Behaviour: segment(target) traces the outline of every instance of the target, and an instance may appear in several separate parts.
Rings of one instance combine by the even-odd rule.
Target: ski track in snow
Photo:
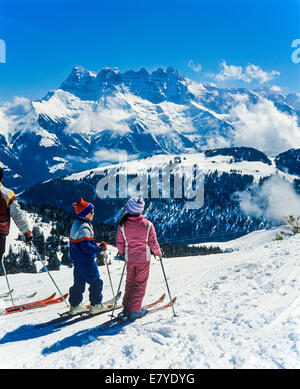
[[[248,246],[245,236],[239,251],[208,256],[164,259],[164,264],[172,296],[178,296],[174,308],[178,316],[174,318],[172,309],[154,313],[129,325],[100,332],[97,326],[110,318],[108,313],[77,324],[58,329],[51,327],[36,329],[34,325],[54,318],[58,313],[66,310],[65,303],[1,317],[0,338],[0,368],[110,368],[114,369],[129,368],[171,368],[223,368],[227,369],[262,368],[300,368],[300,266],[299,255],[300,235],[281,241],[272,241],[267,231],[264,244],[262,232],[257,235],[257,244],[250,233]],[[33,299],[46,297],[54,291],[54,286],[46,273],[9,275],[11,287],[15,289],[14,296],[28,294],[36,290],[38,294]],[[160,264],[153,259],[144,303],[152,301],[167,291]],[[72,284],[72,270],[62,266],[60,271],[52,272],[54,278],[66,293]],[[112,261],[111,270],[115,292],[118,285],[124,262]],[[104,299],[112,297],[106,267],[99,267],[104,283]],[[0,277],[0,293],[5,291],[6,286],[4,277]],[[1,307],[11,305],[0,299]],[[88,302],[88,291],[84,298]]]

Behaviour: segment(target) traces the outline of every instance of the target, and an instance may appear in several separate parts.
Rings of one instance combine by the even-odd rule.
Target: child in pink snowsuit
[[[157,239],[155,230],[153,224],[144,218],[142,214],[145,204],[143,198],[132,197],[127,203],[125,207],[127,213],[121,218],[117,232],[116,245],[120,254],[125,256],[127,263],[127,274],[125,290],[125,294],[123,298],[124,314],[128,316],[131,321],[147,313],[147,311],[141,309],[142,303],[145,293],[149,274],[151,254],[150,249],[156,257],[162,255]]]

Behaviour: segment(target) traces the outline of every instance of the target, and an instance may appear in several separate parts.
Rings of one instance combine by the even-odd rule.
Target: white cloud
[[[234,145],[239,146],[245,146],[257,148],[271,156],[276,155],[291,148],[300,148],[300,129],[298,125],[296,116],[292,116],[278,110],[272,101],[261,98],[257,104],[248,104],[241,102],[231,109],[230,113],[233,119],[232,124],[235,129]]]
[[[210,137],[209,137],[206,139],[207,145],[209,149],[224,148],[232,146],[230,140],[226,139],[223,137],[219,135],[214,135]]]
[[[101,131],[106,129],[115,131],[121,133],[126,133],[131,131],[129,127],[129,123],[132,118],[133,113],[120,109],[102,109],[97,112],[83,112],[79,117],[75,119],[73,123],[69,126],[68,131],[70,133],[81,133],[96,132]]]
[[[30,112],[32,108],[32,104],[30,100],[26,98],[17,96],[11,101],[5,102],[0,105],[0,133],[7,137],[9,133],[11,134],[15,129],[17,127],[18,121],[23,121],[25,115]]]
[[[250,82],[255,79],[259,80],[260,84],[264,83],[271,80],[280,74],[280,72],[273,70],[270,72],[263,71],[260,67],[256,65],[250,64],[251,65],[247,65],[244,73],[245,75],[245,80],[246,82]]]
[[[271,80],[280,74],[278,71],[273,70],[269,72],[263,70],[258,66],[253,64],[249,64],[244,68],[241,66],[231,65],[227,65],[225,61],[221,62],[219,72],[215,74],[208,74],[208,76],[217,80],[217,81],[224,82],[230,80],[239,80],[248,83],[252,82],[254,80],[258,80],[260,84],[264,83]]]
[[[7,102],[3,103],[3,106],[7,115],[14,116],[22,116],[27,113],[32,109],[32,104],[30,100],[24,97],[16,96],[13,100],[12,102]]]
[[[202,65],[200,64],[193,63],[195,62],[191,59],[188,61],[188,65],[193,71],[198,72],[200,72],[202,69]]]
[[[265,181],[261,188],[255,191],[252,195],[248,192],[242,192],[237,194],[240,202],[240,206],[243,212],[248,215],[252,215],[258,217],[262,217],[278,221],[283,221],[285,216],[293,215],[294,217],[300,216],[300,197],[294,190],[293,185],[277,175]]]
[[[108,161],[112,163],[121,163],[134,159],[138,158],[138,154],[133,154],[129,155],[126,150],[118,149],[107,149],[103,148],[98,150],[94,153],[93,159],[100,163],[101,162],[105,161],[106,162]]]
[[[281,88],[278,86],[274,85],[270,87],[270,91],[271,90],[275,92],[282,92]]]

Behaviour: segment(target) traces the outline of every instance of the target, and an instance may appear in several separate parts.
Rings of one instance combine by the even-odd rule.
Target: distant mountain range
[[[0,166],[5,167],[7,184],[19,192],[39,182],[84,170],[95,168],[105,161],[117,162],[120,154],[127,153],[129,159],[138,159],[160,154],[167,155],[198,153],[209,149],[226,148],[236,146],[250,146],[266,152],[268,156],[276,157],[276,162],[280,168],[295,169],[285,158],[278,157],[283,151],[300,149],[299,121],[300,117],[300,94],[286,94],[275,87],[268,87],[251,90],[244,88],[221,88],[211,84],[204,84],[187,79],[174,68],[158,69],[149,74],[145,69],[121,73],[118,69],[105,68],[97,72],[92,72],[79,67],[74,67],[71,73],[58,89],[51,91],[41,100],[30,101],[19,97],[12,101],[0,105]]]

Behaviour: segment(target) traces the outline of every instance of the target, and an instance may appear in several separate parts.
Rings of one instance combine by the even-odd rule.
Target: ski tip
[[[0,294],[0,298],[8,297],[9,296],[13,293],[14,289],[12,289],[7,292],[2,293]]]

